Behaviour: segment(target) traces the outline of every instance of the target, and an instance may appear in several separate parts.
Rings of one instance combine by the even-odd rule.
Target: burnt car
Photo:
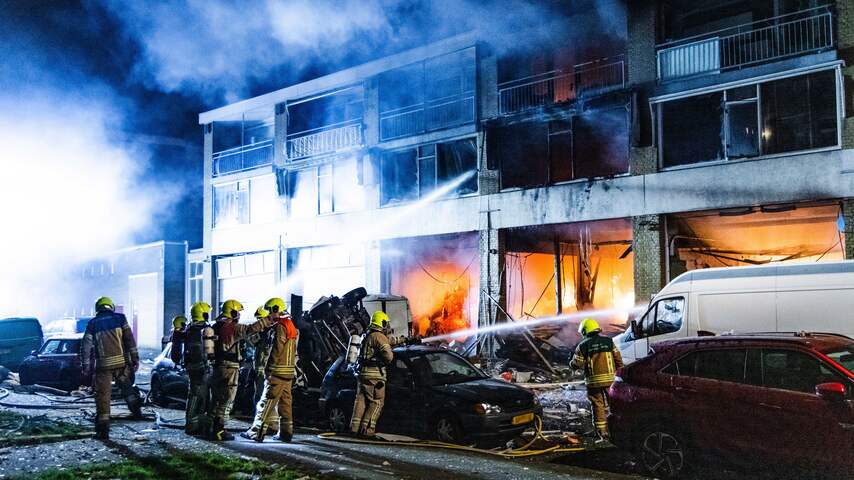
[[[178,404],[183,408],[185,407],[189,388],[189,378],[185,370],[180,366],[175,364],[170,357],[172,345],[169,341],[163,350],[154,360],[151,373],[148,397],[148,401],[157,405],[166,406],[173,404]]]
[[[542,409],[531,392],[515,385],[489,377],[461,356],[444,349],[420,345],[394,348],[394,363],[387,368],[386,402],[378,425],[378,431],[402,433],[456,443],[498,444],[514,438],[533,425],[535,417],[541,414]],[[326,412],[329,426],[333,431],[344,431],[348,426],[354,403],[356,379],[353,371],[341,357],[337,360],[326,374],[321,392],[320,409]]]
[[[59,336],[48,339],[38,350],[34,351],[24,359],[19,368],[20,381],[22,385],[38,384],[68,391],[76,390],[83,383],[81,372],[82,371],[80,354],[82,335],[78,333]]]
[[[673,478],[694,466],[701,452],[737,462],[742,458],[746,463],[740,467],[806,466],[814,470],[854,472],[854,340],[841,335],[800,333],[687,338],[657,343],[653,354],[622,369],[610,390],[611,414],[608,419],[612,440],[616,445],[636,451],[643,466],[657,477]]]

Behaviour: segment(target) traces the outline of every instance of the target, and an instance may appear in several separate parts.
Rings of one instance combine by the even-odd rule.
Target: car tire
[[[159,406],[165,406],[161,404],[162,402],[162,387],[160,378],[157,376],[152,376],[150,380],[149,391],[146,397],[146,403],[153,404]]]
[[[19,373],[18,371],[20,385],[33,385],[34,382],[26,368],[19,368]]]
[[[347,431],[349,426],[349,417],[345,409],[341,405],[333,404],[327,408],[327,419],[329,428],[332,432],[339,433]]]
[[[441,415],[434,421],[432,431],[435,439],[442,442],[458,444],[464,444],[466,439],[459,421],[455,416],[444,414],[446,415]]]
[[[686,436],[664,425],[655,425],[644,429],[637,442],[638,459],[640,464],[647,473],[658,478],[666,478],[670,479],[677,478],[689,469],[690,464]]]

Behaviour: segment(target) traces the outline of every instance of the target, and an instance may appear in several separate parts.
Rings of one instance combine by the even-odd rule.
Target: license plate
[[[531,422],[534,418],[534,414],[532,413],[528,413],[526,414],[518,415],[512,418],[512,423],[513,425],[517,425],[526,423]]]

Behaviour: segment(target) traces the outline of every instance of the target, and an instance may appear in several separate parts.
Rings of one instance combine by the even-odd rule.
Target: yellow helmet
[[[240,314],[244,307],[240,302],[236,300],[231,299],[224,302],[221,309],[221,313],[227,317],[234,319],[239,318]]]
[[[203,322],[208,320],[211,312],[211,307],[208,303],[204,302],[198,302],[193,304],[191,308],[191,318],[193,322]]]
[[[182,329],[186,326],[187,322],[187,318],[182,315],[178,315],[174,317],[172,322],[173,328],[178,329]]]
[[[389,318],[387,314],[381,310],[377,310],[372,314],[370,328],[382,329],[386,328],[389,322]]]
[[[98,299],[95,304],[95,308],[97,312],[105,311],[106,310],[115,311],[115,306],[113,302],[109,297],[103,296]]]
[[[579,326],[578,332],[583,336],[586,336],[593,332],[600,332],[601,329],[598,323],[592,318],[589,317],[582,320]]]
[[[270,313],[268,310],[263,307],[258,307],[255,312],[255,317],[258,318],[265,318],[269,317]]]
[[[285,301],[281,298],[277,297],[273,297],[267,301],[263,307],[271,313],[284,313],[287,307]]]

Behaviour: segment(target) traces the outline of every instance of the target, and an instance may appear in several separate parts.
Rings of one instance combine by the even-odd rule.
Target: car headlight
[[[500,406],[487,403],[476,403],[474,407],[475,412],[482,415],[491,414],[498,414],[502,411]]]

